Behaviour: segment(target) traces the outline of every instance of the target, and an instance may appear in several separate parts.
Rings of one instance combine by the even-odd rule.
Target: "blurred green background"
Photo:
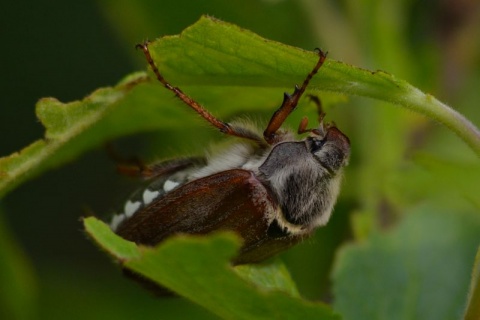
[[[316,1],[312,0],[292,1],[271,0],[259,1],[167,1],[135,0],[66,2],[65,1],[12,1],[1,3],[0,30],[3,46],[0,52],[1,77],[0,114],[0,156],[9,155],[43,136],[43,129],[35,118],[34,105],[40,97],[53,96],[64,102],[80,99],[99,87],[113,85],[129,72],[146,68],[143,56],[133,48],[137,42],[179,32],[196,21],[204,13],[251,30],[266,38],[309,50],[318,47],[328,50],[330,58],[374,70],[384,70],[435,96],[460,111],[475,124],[480,124],[480,4],[475,1]],[[134,181],[118,176],[104,149],[100,147],[75,161],[25,184],[0,201],[2,250],[17,258],[16,272],[22,274],[18,302],[23,305],[21,316],[48,319],[135,318],[173,318],[195,314],[196,318],[212,318],[209,313],[181,299],[157,300],[136,285],[122,278],[117,267],[83,235],[80,217],[90,210],[100,213],[110,212],[134,187]],[[453,133],[424,118],[372,100],[352,98],[348,101],[333,107],[328,115],[344,125],[352,141],[352,163],[346,174],[344,190],[328,227],[318,231],[314,238],[282,255],[304,297],[332,301],[331,283],[329,275],[337,247],[347,241],[364,239],[374,230],[391,228],[416,204],[427,198],[442,206],[478,212],[479,199],[471,194],[478,182],[454,171],[479,160]],[[165,138],[165,134],[146,133],[122,139],[118,145],[123,153],[164,157],[170,155],[165,150],[155,151]],[[448,172],[449,179],[437,179],[424,173],[416,160],[419,152],[448,163],[434,173]],[[166,149],[178,154],[187,149],[188,141],[179,147],[171,146]],[[0,295],[4,301],[15,288],[2,288]],[[0,304],[0,311],[9,315],[10,306]],[[464,192],[465,185],[474,187]]]

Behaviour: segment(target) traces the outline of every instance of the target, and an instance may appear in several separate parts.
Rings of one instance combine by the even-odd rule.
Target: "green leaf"
[[[480,318],[480,249],[479,249],[476,256],[471,279],[469,292],[467,306],[464,318],[466,320],[474,320]]]
[[[0,159],[0,198],[4,195],[25,181],[34,177],[46,170],[57,166],[76,157],[83,152],[97,145],[106,139],[115,135],[115,131],[120,130],[108,127],[108,120],[112,110],[116,108],[123,99],[140,83],[144,83],[147,79],[144,74],[135,74],[128,77],[115,87],[99,89],[83,100],[64,104],[53,98],[44,98],[37,103],[36,112],[38,117],[46,129],[45,138],[34,142],[19,152]],[[107,121],[99,126],[101,120]]]
[[[394,180],[398,188],[399,197],[407,198],[406,202],[410,203],[422,199],[434,199],[444,206],[455,209],[462,205],[452,200],[457,198],[461,200],[466,201],[480,208],[480,200],[478,196],[478,183],[480,180],[480,163],[477,161],[471,161],[449,160],[423,153],[418,153],[413,158],[413,164],[408,168],[394,174],[395,176]]]
[[[111,254],[118,259],[123,261],[123,260],[139,258],[141,254],[137,247],[134,243],[125,240],[112,232],[109,226],[93,217],[89,217],[84,219],[85,230],[90,237],[94,238],[99,245],[106,251]]]
[[[318,59],[314,53],[264,39],[254,33],[209,17],[204,16],[194,25],[184,30],[180,36],[165,37],[151,44],[152,56],[167,79],[173,79],[176,84],[181,85],[197,84],[201,83],[211,85],[270,86],[289,87],[292,83],[300,83]],[[480,131],[472,123],[457,112],[428,94],[422,92],[405,81],[383,71],[370,71],[351,66],[328,58],[319,74],[313,78],[309,89],[331,91],[339,93],[369,97],[390,102],[423,114],[445,125],[463,139],[476,153],[480,156]]]
[[[207,237],[177,236],[167,240],[155,248],[139,247],[135,254],[124,254],[125,250],[117,248],[124,248],[128,242],[114,235],[106,225],[92,217],[85,219],[85,226],[89,235],[103,248],[123,262],[124,266],[144,276],[190,300],[206,308],[220,317],[230,319],[338,319],[329,307],[323,304],[306,301],[278,290],[280,288],[292,291],[292,285],[286,272],[283,268],[275,267],[264,269],[260,267],[258,271],[250,267],[248,279],[255,279],[255,281],[245,280],[246,268],[236,271],[229,263],[230,259],[235,255],[240,246],[240,240],[232,233],[219,233]],[[277,272],[281,273],[266,276],[265,272]],[[238,276],[238,272],[243,273],[242,277]],[[137,252],[141,255],[136,256]]]
[[[241,265],[234,268],[238,275],[256,284],[261,287],[268,289],[273,289],[286,292],[295,297],[301,297],[295,283],[291,277],[287,269],[283,263],[277,261],[274,263],[269,263],[257,265]]]
[[[31,319],[36,310],[37,286],[33,268],[22,250],[15,240],[7,226],[3,217],[5,212],[0,212],[0,281],[2,288],[0,291],[0,318],[5,319]]]
[[[212,108],[208,105],[209,110],[219,111],[220,116],[237,112],[263,109],[273,111],[281,102],[281,94],[275,88],[288,88],[292,91],[294,83],[300,83],[318,59],[315,53],[264,39],[254,33],[209,17],[202,17],[199,21],[177,36],[167,36],[150,44],[152,55],[165,77],[175,85],[181,86],[197,100],[211,102]],[[41,99],[37,105],[37,116],[46,128],[45,138],[35,142],[18,153],[0,159],[0,197],[4,195],[25,181],[75,158],[81,154],[107,140],[141,131],[186,127],[183,117],[188,108],[171,98],[172,94],[155,82],[150,82],[142,72],[129,76],[116,86],[97,90],[82,100],[64,104],[53,98]],[[348,65],[328,58],[320,73],[313,78],[309,89],[364,96],[391,102],[424,114],[446,125],[466,141],[480,155],[480,133],[469,121],[431,96],[423,93],[402,80],[381,71],[373,72]],[[210,97],[217,90],[221,90],[220,94]]]
[[[434,205],[425,204],[406,215],[396,229],[386,234],[373,233],[369,239],[361,243],[346,246],[340,251],[333,274],[335,302],[334,307],[347,319],[433,319],[438,320],[459,318],[463,311],[467,294],[470,272],[478,245],[480,230],[480,218],[477,212],[449,212]]]

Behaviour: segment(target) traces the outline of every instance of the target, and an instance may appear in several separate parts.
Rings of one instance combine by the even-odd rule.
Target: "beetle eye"
[[[310,149],[312,153],[314,153],[321,149],[323,146],[325,142],[325,139],[321,140],[315,139],[310,139]]]

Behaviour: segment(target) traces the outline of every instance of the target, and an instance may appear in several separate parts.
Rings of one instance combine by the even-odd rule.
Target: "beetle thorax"
[[[308,149],[308,144],[304,141],[279,143],[275,146],[259,169],[262,178],[275,194],[281,210],[277,219],[280,225],[289,231],[294,233],[310,231],[316,227],[327,223],[339,191],[341,175],[329,172],[312,154]]]

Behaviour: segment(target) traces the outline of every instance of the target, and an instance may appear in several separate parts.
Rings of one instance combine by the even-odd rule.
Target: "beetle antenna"
[[[279,108],[273,115],[267,127],[264,132],[264,139],[268,144],[272,144],[276,142],[277,132],[286,119],[290,114],[296,107],[299,100],[305,91],[309,83],[313,76],[317,73],[319,69],[323,64],[326,58],[327,53],[318,48],[314,50],[318,53],[319,57],[318,61],[312,70],[307,76],[304,81],[301,87],[296,86],[292,95],[285,93],[284,95],[284,99],[281,106]]]

